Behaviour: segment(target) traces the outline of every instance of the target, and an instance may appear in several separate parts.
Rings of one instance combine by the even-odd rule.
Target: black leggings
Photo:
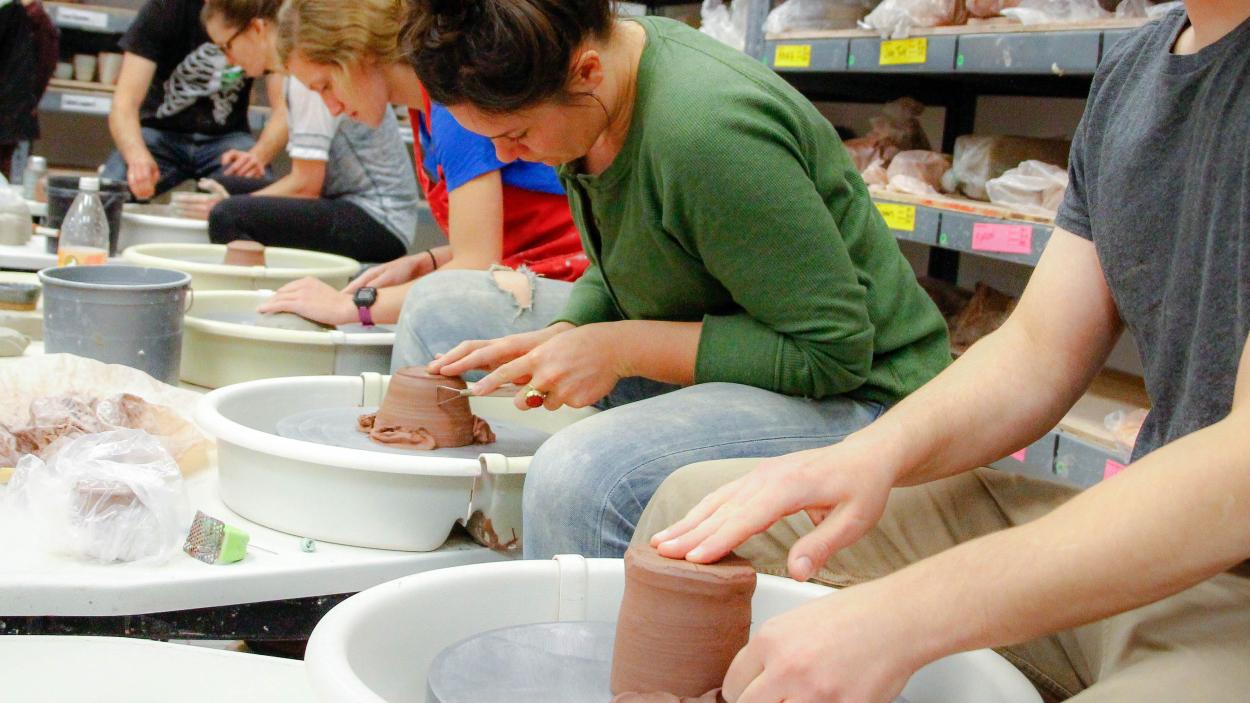
[[[404,243],[383,225],[353,203],[340,199],[316,199],[244,195],[231,197],[217,204],[210,213],[208,230],[211,242],[221,244],[240,239],[254,240],[265,245],[313,250],[347,256],[366,263],[378,263],[390,261],[406,254]]]

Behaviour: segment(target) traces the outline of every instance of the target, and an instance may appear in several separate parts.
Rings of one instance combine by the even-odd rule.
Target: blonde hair
[[[285,0],[278,14],[277,50],[284,65],[292,53],[298,52],[312,63],[334,66],[344,72],[369,57],[382,65],[405,61],[406,53],[400,43],[400,35],[408,19],[408,0]]]

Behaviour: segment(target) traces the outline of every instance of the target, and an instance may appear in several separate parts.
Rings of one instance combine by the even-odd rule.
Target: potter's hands
[[[400,285],[416,279],[433,271],[433,265],[429,254],[423,252],[418,254],[405,256],[377,266],[371,267],[352,281],[342,291],[350,295],[360,288],[367,286],[382,288]]]
[[[722,692],[727,703],[890,703],[898,696],[909,678],[928,658],[917,647],[921,639],[912,629],[925,619],[901,615],[898,605],[906,596],[887,597],[891,589],[882,581],[849,588],[804,604],[765,622],[734,660],[726,676]]]
[[[160,178],[160,170],[154,159],[148,152],[137,156],[127,161],[127,179],[128,185],[134,197],[139,200],[147,200],[155,196],[155,188]]]
[[[354,304],[350,295],[339,292],[329,285],[318,279],[309,277],[293,281],[280,288],[276,293],[256,310],[261,313],[289,312],[320,323],[332,325],[348,324],[359,321],[359,313]]]
[[[543,330],[486,341],[465,342],[434,361],[430,366],[431,373],[455,376],[474,369],[494,369],[491,373],[473,385],[474,395],[489,394],[505,383],[529,385],[546,393],[544,406],[551,411],[565,405],[578,408],[588,406],[606,396],[625,373],[618,359],[613,323],[599,323],[576,327],[568,323],[558,323]],[[519,392],[516,399],[517,408],[526,409],[524,392]]]
[[[805,582],[838,550],[858,540],[880,520],[896,474],[890,448],[853,434],[839,444],[763,460],[755,470],[708,495],[678,522],[652,537],[651,542],[665,556],[701,563],[715,562],[751,537],[768,529],[780,519],[805,509],[817,528],[799,539],[790,549],[788,564],[791,577]]]
[[[224,174],[230,176],[238,176],[252,178],[262,178],[265,174],[265,163],[251,151],[244,151],[231,148],[222,154],[221,161],[224,168]]]

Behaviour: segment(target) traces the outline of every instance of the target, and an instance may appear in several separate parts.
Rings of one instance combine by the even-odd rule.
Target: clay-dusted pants
[[[1250,578],[1228,572],[1160,602],[1068,631],[998,651],[1029,676],[1047,701],[1070,700],[1081,703],[1129,703],[1146,702],[1243,703],[1250,700]],[[883,520],[868,535],[830,560],[815,580],[837,587],[878,578],[962,542],[1040,517],[1073,496],[1075,489],[988,469],[980,469],[948,479],[892,492]],[[640,520],[634,541],[642,541],[676,521],[712,490],[750,471],[758,462],[757,458],[692,464],[677,471],[662,484]],[[782,521],[736,550],[762,572],[785,576],[788,547],[814,526],[803,512]]]

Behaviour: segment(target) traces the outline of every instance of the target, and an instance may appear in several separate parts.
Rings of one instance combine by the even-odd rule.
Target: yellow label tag
[[[879,64],[883,66],[890,65],[924,64],[927,60],[927,38],[922,37],[902,40],[888,40],[881,43]]]
[[[787,44],[775,46],[774,66],[778,68],[807,68],[811,66],[811,45],[803,44]]]
[[[915,232],[916,207],[889,203],[877,203],[876,205],[887,225],[892,230],[910,232]]]

